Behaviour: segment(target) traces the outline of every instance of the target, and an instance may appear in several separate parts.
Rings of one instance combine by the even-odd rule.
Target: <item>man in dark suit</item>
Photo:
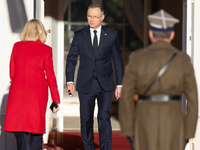
[[[115,89],[115,96],[117,100],[121,95],[121,91],[122,87],[121,83],[123,76],[123,63],[121,53],[120,46],[117,35],[117,32],[107,28],[101,25],[101,23],[104,19],[104,11],[101,5],[97,4],[91,4],[88,8],[87,14],[87,18],[89,26],[80,30],[75,32],[74,39],[73,39],[69,53],[67,57],[66,72],[67,89],[69,93],[73,94],[75,87],[73,83],[74,79],[74,73],[78,55],[80,56],[80,63],[77,80],[76,89],[78,91],[80,103],[81,134],[85,150],[95,150],[94,144],[93,129],[93,116],[94,112],[95,100],[97,97],[98,107],[98,125],[100,144],[100,150],[112,150],[112,131],[110,119],[111,117],[110,111],[112,100],[113,92]],[[116,83],[117,87],[115,88],[114,80],[114,76],[112,66],[112,61],[113,61],[116,78]]]

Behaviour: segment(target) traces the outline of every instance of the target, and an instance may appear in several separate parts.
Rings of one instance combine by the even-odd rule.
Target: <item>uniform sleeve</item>
[[[185,68],[186,74],[185,72],[184,82],[185,80],[184,87],[185,91],[184,91],[187,101],[186,111],[185,122],[185,138],[193,138],[195,135],[196,128],[198,116],[198,99],[197,88],[196,81],[194,73],[194,70],[192,65],[188,60],[188,63],[186,63]]]
[[[119,118],[121,129],[121,134],[124,136],[133,136],[134,134],[134,119],[135,113],[134,115],[135,103],[134,99],[135,91],[136,75],[134,72],[135,68],[132,62],[132,54],[129,59],[128,67],[124,76],[122,83],[123,87],[122,89],[122,93],[121,97],[119,101]]]
[[[15,45],[14,44],[12,51],[10,59],[10,73],[9,71],[10,75],[10,83],[12,83],[13,78],[15,74],[15,67],[14,54]]]
[[[59,104],[60,102],[60,97],[59,95],[57,83],[54,71],[53,65],[53,61],[52,56],[53,58],[52,50],[50,50],[45,61],[45,66],[46,76],[49,88],[50,88],[51,96],[54,101]]]

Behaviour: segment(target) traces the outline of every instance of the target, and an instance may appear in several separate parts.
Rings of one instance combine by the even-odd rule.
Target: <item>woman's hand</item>
[[[60,109],[59,106],[57,108],[53,107],[53,113],[58,113],[56,112]]]

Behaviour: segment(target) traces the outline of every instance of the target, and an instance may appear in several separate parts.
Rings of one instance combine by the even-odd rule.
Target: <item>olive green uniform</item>
[[[134,136],[135,150],[183,150],[183,140],[194,137],[195,133],[198,115],[198,102],[196,80],[195,81],[194,71],[188,55],[180,51],[167,42],[162,41],[158,41],[148,47],[131,53],[128,64],[128,68],[124,76],[123,82],[122,95],[119,101],[119,116],[121,127],[121,134],[125,136]],[[184,114],[182,110],[182,101],[155,102],[146,100],[139,100],[136,105],[134,101],[134,95],[138,94],[142,95],[154,79],[159,71],[176,51],[178,51],[178,53],[162,76],[158,79],[146,95],[166,94],[171,95],[182,95],[183,92],[187,100],[187,106],[186,108],[187,114]]]

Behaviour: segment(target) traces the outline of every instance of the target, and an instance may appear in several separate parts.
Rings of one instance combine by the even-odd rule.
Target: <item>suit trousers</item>
[[[105,92],[101,87],[98,81],[98,79],[94,79],[92,85],[90,92],[88,94],[82,93],[79,92],[80,109],[81,129],[81,135],[85,150],[95,150],[94,142],[93,127],[93,120],[94,114],[95,100],[97,97],[98,109],[98,113],[97,117],[98,121],[98,127],[99,135],[100,149],[103,150],[111,150],[112,148],[112,129],[110,119],[111,118],[110,109],[111,108],[113,92]]]
[[[43,134],[38,134],[23,132],[15,132],[15,136],[17,140],[17,149],[20,150],[43,150]]]

